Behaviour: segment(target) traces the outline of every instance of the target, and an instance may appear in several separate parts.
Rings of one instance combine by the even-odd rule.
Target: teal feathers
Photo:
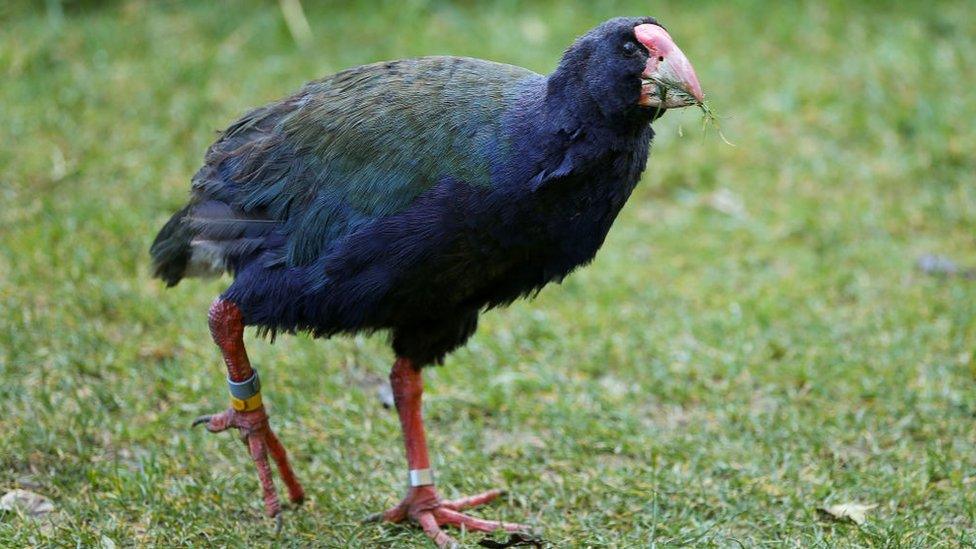
[[[331,243],[365,222],[402,211],[427,189],[448,176],[475,186],[490,186],[493,158],[505,153],[508,144],[498,142],[503,113],[514,98],[520,80],[542,78],[525,69],[471,58],[429,57],[361,66],[309,84],[291,98],[250,112],[228,130],[210,150],[207,166],[196,176],[195,187],[201,195],[220,195],[232,185],[232,203],[241,218],[257,216],[280,221],[288,240],[281,260],[290,265],[308,265]]]

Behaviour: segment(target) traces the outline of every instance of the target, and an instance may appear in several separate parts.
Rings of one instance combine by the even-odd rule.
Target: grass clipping
[[[662,103],[667,103],[668,98],[688,104],[695,104],[702,112],[702,131],[704,135],[710,126],[714,127],[721,140],[726,144],[735,148],[735,145],[728,140],[722,131],[718,116],[707,102],[699,100],[686,90],[685,86],[681,83],[676,81],[658,78],[644,79],[643,83],[652,85],[657,87],[659,96]]]

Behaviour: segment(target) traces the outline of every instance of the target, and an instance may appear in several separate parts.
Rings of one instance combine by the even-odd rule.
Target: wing
[[[184,211],[184,230],[191,235],[191,258],[188,273],[239,268],[241,262],[259,255],[271,263],[307,266],[333,242],[378,219],[402,211],[431,186],[449,177],[477,186],[491,186],[491,160],[504,146],[502,115],[515,98],[519,81],[542,77],[522,68],[469,58],[432,57],[366,65],[308,84],[293,97],[253,110],[229,127],[207,153],[205,166],[194,176],[192,202]]]

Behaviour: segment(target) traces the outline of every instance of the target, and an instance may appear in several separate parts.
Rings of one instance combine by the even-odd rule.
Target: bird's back
[[[452,57],[430,57],[364,65],[310,83],[289,98],[252,110],[228,128],[207,152],[205,165],[194,175],[191,202],[162,229],[151,250],[156,274],[172,285],[184,276],[238,271],[251,261],[290,267],[309,265],[336,242],[379,219],[401,212],[437,182],[450,178],[474,186],[491,186],[492,159],[503,153],[507,143],[499,143],[503,113],[515,99],[521,83],[542,78],[526,69],[477,59]]]

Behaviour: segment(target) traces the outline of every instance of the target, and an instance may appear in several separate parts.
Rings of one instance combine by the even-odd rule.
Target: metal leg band
[[[426,468],[428,469],[409,470],[408,477],[408,483],[410,487],[414,487],[432,485],[434,484],[434,477],[432,469]]]
[[[246,400],[260,393],[261,385],[257,370],[253,370],[252,376],[246,380],[240,382],[236,382],[228,379],[228,385],[231,396],[235,399]]]

